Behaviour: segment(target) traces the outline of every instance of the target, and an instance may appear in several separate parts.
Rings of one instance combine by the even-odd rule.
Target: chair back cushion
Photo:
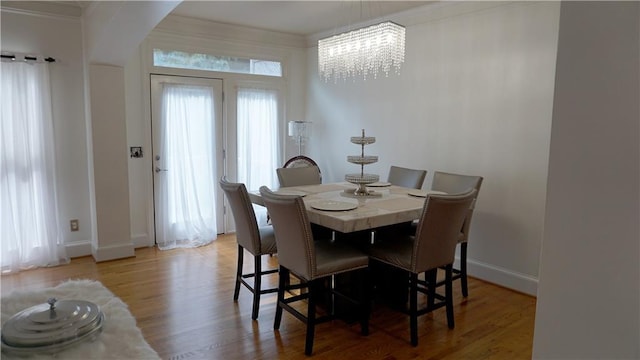
[[[276,169],[281,188],[282,187],[299,186],[308,185],[315,185],[321,183],[321,177],[319,168],[316,166],[309,166],[305,167],[281,168]]]
[[[265,186],[261,186],[260,192],[267,210],[270,215],[276,239],[276,243],[278,248],[278,261],[280,265],[306,280],[311,280],[316,272],[316,262],[314,241],[305,206],[300,196],[281,195],[273,193]]]
[[[437,171],[434,173],[431,190],[443,191],[449,194],[458,194],[466,192],[470,189],[475,189],[479,192],[483,179],[481,176],[462,175]]]
[[[394,185],[410,188],[421,189],[428,171],[422,170],[412,169],[395,166],[391,166],[389,171],[388,182]]]
[[[435,171],[431,188],[433,190],[446,192],[450,194],[456,194],[465,192],[472,188],[476,190],[476,194],[474,200],[469,209],[463,225],[461,231],[459,242],[468,242],[470,226],[477,198],[483,181],[483,177],[457,174]]]
[[[456,195],[429,195],[426,199],[422,214],[415,237],[411,263],[412,267],[411,272],[420,273],[432,269],[454,263],[455,252],[462,225],[476,193],[475,188],[465,193]]]
[[[225,177],[222,177],[219,182],[220,186],[224,192],[231,208],[236,226],[236,236],[238,244],[254,255],[260,255],[260,235],[255,215],[248,193],[244,184],[240,183],[232,183],[227,181]]]

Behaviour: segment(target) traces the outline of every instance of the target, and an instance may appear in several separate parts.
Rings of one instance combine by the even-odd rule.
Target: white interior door
[[[222,80],[162,75],[151,75],[154,199],[155,238],[159,248],[192,247],[204,245],[212,241],[223,228],[223,199],[217,182],[223,172],[222,95]]]

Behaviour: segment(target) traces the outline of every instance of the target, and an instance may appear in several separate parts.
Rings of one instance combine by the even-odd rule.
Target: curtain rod
[[[39,59],[35,56],[21,55],[21,56],[25,61],[29,60],[32,61],[36,61]],[[7,59],[16,60],[17,56],[15,55],[2,54],[0,57],[1,58]],[[43,61],[49,62],[53,62],[57,61],[54,58],[50,57],[45,57],[47,58],[42,58]]]

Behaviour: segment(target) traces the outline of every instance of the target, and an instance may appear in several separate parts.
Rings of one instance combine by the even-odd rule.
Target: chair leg
[[[425,279],[427,282],[427,309],[433,309],[435,302],[435,298],[437,283],[437,273],[438,269],[437,268],[429,270],[425,273]]]
[[[410,273],[410,293],[409,297],[410,305],[409,313],[410,321],[410,332],[411,342],[412,346],[418,346],[417,325],[417,282],[418,278],[416,273]]]
[[[234,301],[237,301],[239,296],[239,292],[241,284],[242,273],[243,269],[243,260],[244,250],[242,246],[238,245],[237,267],[236,280],[234,292],[234,298],[233,296]]]
[[[317,293],[317,289],[318,285],[317,280],[312,280],[309,284],[309,293],[308,302],[306,335],[305,350],[305,355],[312,355],[314,338],[316,317],[315,314],[316,311],[315,306],[315,298]]]
[[[326,308],[327,313],[331,316],[335,316],[336,306],[336,301],[335,296],[333,291],[336,285],[336,279],[335,274],[329,277],[322,280],[318,280],[318,284],[314,285],[318,287],[316,287],[314,292],[315,294],[324,293],[324,304]],[[319,287],[324,287],[324,291],[320,291]],[[319,296],[318,294],[314,296]],[[328,291],[326,291],[327,289],[328,286]]]
[[[446,266],[445,273],[446,271],[445,278],[445,300],[448,328],[453,329],[455,325],[454,322],[453,301],[453,297],[452,286],[453,288],[452,279],[452,264]]]
[[[281,266],[279,268],[279,282],[277,294],[276,309],[275,317],[274,322],[274,329],[279,329],[282,317],[283,307],[282,309],[281,304],[284,300],[285,289],[285,285],[289,276],[289,270]]]
[[[255,320],[258,318],[260,300],[261,290],[261,280],[262,276],[261,275],[262,271],[261,266],[261,256],[254,256],[254,283],[253,300],[252,319]]]
[[[361,318],[361,334],[365,336],[369,334],[369,318],[371,310],[371,289],[372,287],[370,277],[370,273],[368,268],[362,270],[363,275],[364,279],[361,283],[360,297],[361,296],[360,302]]]
[[[467,269],[467,242],[462,242],[460,250],[460,272],[461,288],[463,297],[468,297]]]

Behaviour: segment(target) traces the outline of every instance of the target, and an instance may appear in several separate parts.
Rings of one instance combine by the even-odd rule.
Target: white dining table
[[[280,188],[274,192],[278,193],[302,196],[307,210],[308,217],[310,222],[339,232],[346,233],[372,229],[390,225],[408,222],[418,219],[421,215],[427,194],[432,193],[444,194],[442,192],[411,189],[393,185],[368,188],[374,192],[375,196],[356,196],[350,194],[357,186],[346,182]],[[252,190],[249,195],[252,202],[259,205],[264,205],[260,193]]]

